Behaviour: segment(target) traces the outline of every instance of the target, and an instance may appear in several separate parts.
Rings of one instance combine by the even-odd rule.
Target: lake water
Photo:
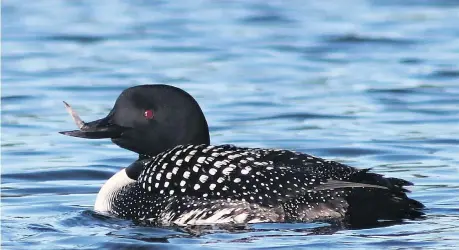
[[[455,249],[459,243],[459,1],[448,0],[300,1],[107,1],[25,1],[3,0],[2,5],[2,31],[1,142],[2,150],[1,223],[2,249],[66,249],[235,248],[330,248]],[[56,132],[75,128],[61,101],[68,101],[87,122],[107,115],[120,91],[128,87],[147,83],[166,83],[185,89],[198,100],[208,119],[213,144],[229,143],[245,146],[293,149],[363,168],[370,167],[376,172],[414,182],[410,196],[424,203],[428,207],[426,220],[383,227],[358,230],[338,230],[325,224],[260,224],[241,231],[207,231],[197,235],[181,230],[137,226],[128,221],[105,218],[94,213],[92,209],[99,187],[114,173],[132,162],[137,155],[114,146],[109,140],[86,140],[62,136]]]

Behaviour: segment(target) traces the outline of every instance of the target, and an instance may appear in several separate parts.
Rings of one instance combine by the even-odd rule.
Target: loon
[[[200,107],[195,99],[182,89],[167,85],[141,85],[125,89],[116,100],[113,108],[105,118],[85,123],[71,107],[64,102],[79,129],[59,133],[70,136],[92,139],[110,138],[114,144],[139,154],[139,159],[112,176],[102,187],[96,198],[94,209],[98,212],[151,225],[166,226],[220,225],[224,224],[245,225],[253,223],[337,221],[350,227],[372,225],[381,221],[399,221],[423,217],[423,204],[407,196],[408,190],[403,187],[413,183],[402,179],[385,177],[365,169],[358,169],[347,165],[306,154],[287,150],[238,147],[233,145],[211,145],[208,124]]]

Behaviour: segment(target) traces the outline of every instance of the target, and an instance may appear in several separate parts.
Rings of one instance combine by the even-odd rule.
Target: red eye
[[[144,113],[144,117],[147,119],[152,119],[154,115],[153,116],[153,112],[150,108],[149,110],[145,110]]]

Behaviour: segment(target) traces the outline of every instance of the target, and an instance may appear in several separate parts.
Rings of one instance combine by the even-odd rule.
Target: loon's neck
[[[98,194],[96,200],[94,207],[94,210],[100,212],[111,212],[112,208],[112,202],[116,195],[123,187],[129,185],[137,180],[130,178],[126,172],[126,169],[122,169],[114,175],[103,185]]]

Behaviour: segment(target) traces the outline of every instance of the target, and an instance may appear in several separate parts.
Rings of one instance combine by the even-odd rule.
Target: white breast
[[[98,194],[96,200],[94,207],[94,210],[100,212],[111,212],[111,201],[116,194],[118,190],[125,186],[130,184],[136,181],[128,177],[124,168],[114,175],[103,185]]]

